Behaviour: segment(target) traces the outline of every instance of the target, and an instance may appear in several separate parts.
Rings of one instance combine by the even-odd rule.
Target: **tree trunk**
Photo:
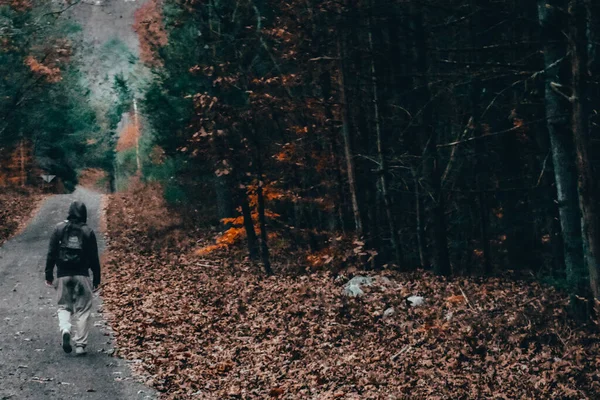
[[[356,178],[354,156],[352,150],[352,145],[349,114],[349,103],[346,95],[345,60],[345,52],[344,39],[338,38],[338,56],[340,61],[339,70],[339,87],[342,106],[342,134],[343,138],[349,189],[350,191],[353,214],[357,236],[362,237],[364,233],[361,213],[359,208]]]
[[[590,286],[593,296],[596,301],[594,307],[600,304],[600,284],[599,280],[600,258],[600,212],[598,205],[598,184],[594,177],[593,167],[590,158],[589,150],[591,145],[591,138],[589,126],[590,111],[587,92],[589,78],[587,65],[588,57],[586,15],[585,0],[570,0],[569,4],[570,24],[570,38],[569,42],[572,71],[572,88],[573,92],[571,97],[573,105],[572,126],[577,156],[578,184],[579,201],[582,218],[582,228],[584,259],[589,274]]]
[[[573,139],[568,133],[566,124],[567,119],[563,111],[568,109],[568,104],[560,94],[553,90],[553,84],[560,82],[560,71],[561,59],[566,53],[564,46],[560,44],[563,40],[561,29],[560,11],[556,9],[556,3],[549,0],[538,0],[538,17],[542,30],[541,35],[546,41],[544,45],[545,80],[545,99],[547,127],[549,133],[555,176],[559,212],[564,248],[564,253],[567,279],[573,299],[585,292],[585,272],[583,260],[583,255],[581,221],[577,188],[577,178],[575,164]]]
[[[219,226],[222,231],[229,229],[229,225],[222,222],[224,218],[232,218],[235,214],[235,210],[233,202],[232,189],[233,185],[231,176],[227,174],[214,175],[214,183],[217,205],[217,211],[219,222]],[[212,54],[215,59],[217,58],[217,49],[215,37],[217,37],[221,30],[221,24],[217,16],[217,11],[220,5],[218,1],[210,1],[208,4],[208,25],[209,27],[207,37],[213,42],[212,49]],[[220,159],[230,161],[228,155],[223,149],[230,147],[227,142],[229,138],[223,137],[224,143],[220,143],[213,137],[210,141],[213,152],[217,155]],[[242,199],[242,204],[246,204],[249,210],[247,199],[247,194],[244,192]],[[250,236],[248,236],[249,242],[249,246],[251,240]],[[251,253],[250,258],[254,259]]]
[[[139,144],[141,133],[139,121],[138,109],[137,105],[137,101],[134,97],[133,102],[133,117],[135,129],[135,139],[136,161],[136,175],[140,177],[142,176],[142,170],[140,150],[140,144]]]
[[[233,201],[233,197],[231,191],[231,182],[227,175],[222,175],[220,176],[214,176],[213,179],[217,204],[217,213],[221,230],[226,230],[230,228],[229,224],[225,224],[221,221],[226,218],[231,218],[235,215]]]
[[[21,187],[25,187],[26,181],[26,171],[25,166],[26,162],[25,151],[25,143],[24,139],[21,139],[19,143],[20,171],[20,179]]]
[[[500,193],[496,196],[500,200],[503,212],[502,227],[506,236],[505,245],[508,264],[507,268],[513,270],[537,270],[544,261],[533,256],[541,245],[543,233],[552,231],[552,225],[558,223],[553,212],[554,202],[550,201],[532,201],[529,193],[523,190],[513,190]],[[518,133],[506,135],[502,138],[502,156],[503,169],[510,178],[514,187],[525,188],[529,183],[528,176],[539,176],[539,170],[545,171],[547,165],[551,165],[548,141],[544,131],[535,135],[541,156],[528,153],[520,141]],[[511,32],[511,47],[509,62],[516,65],[522,57],[522,50],[515,45],[520,40],[532,41],[533,31],[540,30],[537,26],[527,28],[523,33],[519,34],[521,20],[537,13],[537,9],[535,4],[528,5],[525,9],[519,0],[512,0],[510,12],[514,14]],[[551,269],[555,271],[554,264],[563,264],[562,247],[562,241],[558,240],[553,235],[550,246],[553,252]],[[519,92],[513,91],[510,106],[516,112],[515,117],[519,113],[522,99]],[[532,211],[534,207],[551,208],[549,216],[544,216],[537,221]],[[551,187],[554,181],[550,174],[543,173],[537,184],[543,187]],[[549,195],[539,194],[543,199],[551,199],[554,193],[552,188]],[[523,166],[523,159],[529,160]],[[512,119],[513,127],[516,121]]]
[[[335,192],[337,197],[336,206],[336,213],[331,217],[338,220],[331,223],[333,231],[338,231],[338,226],[344,234],[346,230],[344,214],[345,214],[345,200],[342,167],[340,161],[338,143],[336,135],[337,131],[334,125],[334,114],[332,108],[331,100],[332,78],[330,73],[327,71],[320,75],[320,85],[322,89],[322,95],[324,103],[324,112],[328,122],[327,124],[330,154],[334,165],[334,179],[336,183],[336,188]]]
[[[489,213],[486,188],[489,179],[487,168],[487,163],[485,162],[486,146],[484,140],[477,140],[475,146],[475,182],[478,190],[477,201],[479,212],[479,222],[480,240],[483,252],[484,264],[484,274],[489,275],[492,271],[490,242],[488,233],[489,221]],[[481,100],[480,96],[482,90],[479,81],[474,72],[472,72],[470,86],[471,108],[471,128],[475,136],[480,136],[482,132],[480,124],[480,113],[479,104]],[[478,48],[478,44],[475,18],[480,18],[476,0],[470,0],[470,7],[471,17],[469,21],[470,43],[473,49]],[[478,57],[474,50],[470,55],[470,60],[473,65],[477,65]]]
[[[264,269],[267,275],[272,275],[273,273],[271,268],[269,251],[268,244],[268,238],[266,226],[265,205],[263,193],[262,182],[262,176],[259,175],[259,181],[257,185],[257,197],[258,213],[260,229],[261,241],[261,257]]]
[[[387,167],[387,163],[383,147],[383,136],[382,132],[379,108],[378,85],[374,54],[372,27],[372,21],[369,17],[369,29],[368,36],[371,61],[371,79],[373,99],[373,108],[379,166],[380,182],[381,189],[390,236],[390,241],[394,255],[394,261],[397,266],[401,267],[403,263],[397,230],[392,209],[392,204],[387,176],[388,172]]]
[[[412,3],[412,11],[413,29],[415,36],[415,58],[418,75],[416,79],[417,89],[421,94],[422,108],[420,125],[423,130],[421,134],[423,145],[422,173],[424,178],[425,185],[428,206],[428,214],[431,218],[433,233],[432,239],[434,270],[437,275],[450,275],[451,271],[448,250],[446,221],[444,197],[441,188],[441,169],[437,147],[438,141],[438,128],[432,125],[433,117],[428,75],[429,67],[427,57],[427,41],[423,18],[422,6]]]
[[[591,75],[596,76],[600,71],[600,58],[598,55],[598,48],[600,37],[600,5],[597,1],[591,0],[585,0],[587,11],[587,29],[588,41],[587,39],[588,47],[588,68]],[[596,92],[599,90],[596,87]]]
[[[256,130],[253,126],[252,133],[255,142],[256,150],[256,155],[255,159],[257,176],[257,199],[258,217],[260,230],[261,258],[265,271],[268,276],[274,274],[271,267],[268,243],[268,235],[266,225],[265,203],[263,189],[264,184],[263,179],[262,155],[261,146]]]
[[[485,144],[483,140],[477,140],[475,146],[475,176],[476,186],[478,190],[476,200],[479,213],[479,232],[480,240],[483,252],[484,274],[488,275],[492,273],[491,252],[490,243],[488,230],[489,230],[489,211],[487,198],[486,187],[489,178],[485,159],[486,149]],[[472,115],[471,122],[475,137],[482,135],[479,117],[479,109],[480,93],[481,89],[476,79],[472,78],[471,83],[471,107]]]
[[[115,193],[116,191],[115,173],[113,167],[108,173],[108,187],[109,193]]]
[[[247,194],[244,189],[240,194],[240,200],[243,218],[244,227],[246,232],[247,242],[249,254],[250,259],[254,261],[258,260],[259,252],[258,239],[255,232],[251,209],[249,205]]]
[[[425,233],[423,222],[423,200],[421,194],[421,183],[419,179],[419,174],[415,171],[413,171],[415,184],[415,194],[416,214],[417,236],[417,240],[420,264],[423,269],[428,269],[430,266],[427,256]]]

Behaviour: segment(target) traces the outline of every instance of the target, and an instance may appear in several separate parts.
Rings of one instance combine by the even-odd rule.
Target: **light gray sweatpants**
[[[72,335],[75,346],[81,347],[85,347],[87,343],[90,322],[89,317],[91,312],[93,293],[91,279],[85,276],[69,276],[57,278],[58,315],[61,334],[67,332],[72,333],[71,317],[74,315],[75,329],[74,335]]]

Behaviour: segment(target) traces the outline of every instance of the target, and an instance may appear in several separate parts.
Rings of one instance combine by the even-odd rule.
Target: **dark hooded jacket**
[[[98,252],[97,241],[93,230],[86,225],[87,219],[87,209],[84,203],[75,200],[70,206],[67,220],[60,223],[56,226],[50,240],[45,271],[46,280],[51,283],[54,279],[54,267],[57,266],[57,277],[74,276],[89,276],[89,269],[93,274],[93,283],[94,287],[99,286],[101,281],[101,273]],[[60,247],[60,242],[63,236],[64,231],[68,223],[81,225],[83,248],[82,261],[80,265],[67,267],[57,264]]]

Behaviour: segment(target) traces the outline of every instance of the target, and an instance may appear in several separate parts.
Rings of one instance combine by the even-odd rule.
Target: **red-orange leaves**
[[[244,228],[238,226],[234,226],[226,231],[220,236],[216,240],[216,244],[207,246],[197,250],[195,253],[197,255],[206,255],[218,250],[224,250],[228,248],[228,247],[237,243],[244,238],[246,234]],[[238,218],[233,218],[231,219],[224,219],[223,222],[228,224],[227,220],[238,220]],[[243,217],[238,217],[241,218],[240,225],[243,224]]]
[[[67,39],[55,39],[40,46],[34,46],[31,50],[30,55],[26,56],[23,62],[32,72],[36,78],[49,83],[56,83],[62,80],[62,73],[61,69],[70,62],[70,58],[73,52],[71,42]]]
[[[0,0],[0,6],[7,5],[13,9],[20,12],[26,11],[31,9],[32,8],[32,4],[31,0]]]
[[[137,141],[139,137],[139,131],[137,126],[133,123],[128,123],[123,129],[120,134],[116,150],[119,152],[127,150],[132,148],[136,146]]]
[[[138,35],[140,43],[140,57],[142,61],[151,66],[160,66],[162,63],[157,54],[158,49],[166,45],[168,41],[168,37],[163,25],[163,19],[159,0],[150,0],[143,5],[135,12],[134,16],[135,20],[134,25],[134,29]]]
[[[31,70],[35,74],[42,77],[48,82],[53,83],[59,82],[62,78],[60,68],[56,67],[50,67],[40,62],[33,56],[26,57],[24,62]]]

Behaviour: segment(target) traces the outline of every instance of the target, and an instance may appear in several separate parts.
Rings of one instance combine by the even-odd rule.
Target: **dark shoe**
[[[62,337],[62,347],[65,353],[71,353],[72,351],[72,347],[70,342],[71,338],[71,336],[69,332],[63,332]]]

